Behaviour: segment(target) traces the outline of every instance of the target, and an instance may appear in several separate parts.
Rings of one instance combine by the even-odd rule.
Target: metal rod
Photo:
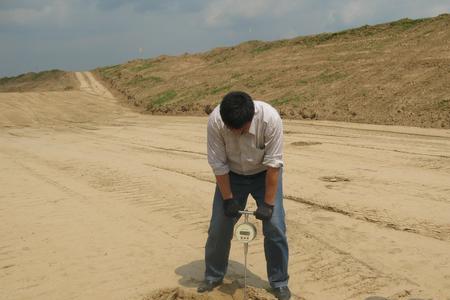
[[[247,300],[247,293],[246,289],[247,285],[247,259],[248,247],[248,243],[245,243],[244,246],[245,265],[244,274],[244,300]]]
[[[248,247],[248,243],[245,243],[244,246],[244,262],[245,266],[244,271],[244,300],[247,300],[247,262]],[[245,222],[248,222],[249,215],[254,213],[252,212],[245,211]]]
[[[244,266],[245,264],[244,273],[244,300],[247,300],[247,262],[248,246],[248,242],[244,243]],[[248,221],[249,215],[254,215],[254,211],[243,210],[238,212],[242,215],[244,215],[245,220],[246,224]]]

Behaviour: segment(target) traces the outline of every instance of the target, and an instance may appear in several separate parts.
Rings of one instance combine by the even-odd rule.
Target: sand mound
[[[36,73],[35,72],[31,72],[17,76],[0,78],[0,92],[37,92],[60,91],[69,91],[78,89],[79,83],[72,72],[67,72],[55,69]]]
[[[204,295],[200,294],[196,294],[192,292],[179,288],[167,288],[169,289],[164,289],[158,290],[154,292],[150,295],[146,296],[143,300],[173,300],[177,299],[190,300],[204,299],[207,300],[212,299],[211,297],[205,294]]]
[[[240,300],[244,299],[243,290],[239,283],[235,282],[230,284],[225,284],[209,293],[203,294],[199,294],[194,291],[187,290],[182,288],[170,288],[157,290],[142,299],[145,300],[213,300]],[[263,289],[259,289],[252,287],[247,287],[247,299],[260,300],[271,300],[275,299],[273,295]]]

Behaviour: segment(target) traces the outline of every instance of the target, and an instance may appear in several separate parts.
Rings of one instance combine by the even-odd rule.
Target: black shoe
[[[206,292],[211,291],[216,287],[222,284],[222,280],[217,281],[203,280],[205,281],[201,282],[197,289],[198,294],[199,293],[203,293]]]
[[[291,293],[288,287],[287,286],[283,286],[283,287],[274,288],[273,291],[273,293],[278,300],[289,300],[291,297]]]

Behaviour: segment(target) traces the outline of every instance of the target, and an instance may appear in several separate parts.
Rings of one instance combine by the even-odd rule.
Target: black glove
[[[274,206],[266,203],[267,202],[263,202],[263,204],[259,205],[259,206],[255,212],[255,217],[260,220],[267,220],[271,219],[273,211]]]
[[[239,210],[242,210],[238,201],[232,198],[230,199],[225,199],[223,200],[223,204],[224,212],[225,216],[230,217],[238,217],[239,215]]]

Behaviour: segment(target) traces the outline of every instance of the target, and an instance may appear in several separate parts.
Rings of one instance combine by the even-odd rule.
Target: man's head
[[[220,114],[223,121],[228,128],[234,131],[238,131],[242,129],[248,131],[255,112],[254,105],[252,98],[247,93],[238,91],[234,91],[229,93],[225,95],[220,105]]]

